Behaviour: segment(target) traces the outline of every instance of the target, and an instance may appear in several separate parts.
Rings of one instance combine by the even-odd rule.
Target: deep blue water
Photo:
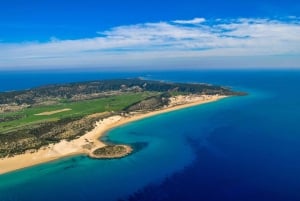
[[[125,200],[195,200],[238,201],[251,200],[300,201],[300,129],[299,125],[300,113],[300,71],[233,71],[226,71],[154,72],[140,73],[66,72],[20,73],[0,73],[0,90],[7,90],[24,89],[42,84],[124,77],[145,77],[151,79],[196,82],[206,82],[229,86],[239,90],[247,91],[250,95],[243,97],[233,97],[216,102],[164,114],[139,121],[117,128],[108,133],[105,140],[127,143],[135,143],[139,148],[137,152],[125,158],[116,160],[93,160],[83,156],[68,158],[0,176],[0,201],[22,200],[72,200],[76,201],[91,200],[100,200],[107,201],[120,199]]]

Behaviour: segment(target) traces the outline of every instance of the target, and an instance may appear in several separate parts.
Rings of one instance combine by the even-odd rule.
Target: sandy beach
[[[2,174],[43,163],[59,159],[65,157],[77,155],[89,155],[93,149],[107,146],[98,139],[113,128],[117,127],[124,124],[135,121],[152,116],[184,108],[215,101],[227,97],[223,96],[213,95],[214,96],[205,95],[199,96],[191,95],[189,96],[180,96],[172,97],[170,101],[170,105],[162,109],[154,111],[143,113],[132,113],[127,116],[122,116],[118,115],[112,116],[97,122],[95,127],[92,131],[88,132],[84,135],[77,139],[70,141],[63,140],[56,144],[52,144],[46,147],[44,147],[33,153],[29,152],[19,155],[13,157],[0,159],[0,174]]]

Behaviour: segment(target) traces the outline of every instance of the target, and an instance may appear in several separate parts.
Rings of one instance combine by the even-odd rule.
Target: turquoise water
[[[134,122],[114,129],[105,136],[103,140],[133,144],[136,148],[136,152],[128,157],[116,160],[95,160],[82,156],[67,158],[0,176],[0,201],[21,200],[100,200],[106,201],[119,199],[130,200],[285,200],[300,200],[300,157],[300,130],[298,124],[300,117],[300,71],[196,71],[194,72],[160,72],[125,74],[112,74],[120,77],[141,76],[153,79],[178,81],[207,82],[231,86],[235,89],[243,90],[249,92],[249,96],[228,98],[220,101],[168,113]],[[78,81],[81,77],[89,78],[89,73],[73,72],[74,81]],[[49,73],[45,83],[53,83],[58,82],[57,75]],[[108,78],[112,75],[98,72],[99,77]],[[68,77],[69,72],[63,72],[58,78]],[[92,73],[91,79],[97,78],[97,73]],[[34,79],[27,85],[34,86]],[[12,78],[19,75],[11,74]],[[2,86],[3,91],[8,87]]]

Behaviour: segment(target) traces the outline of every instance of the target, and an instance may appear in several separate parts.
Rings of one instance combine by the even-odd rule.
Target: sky
[[[90,0],[2,0],[0,4],[0,70],[21,69],[50,69],[83,68],[136,70],[143,69],[182,69],[247,68],[300,68],[300,2],[296,0],[254,0],[250,1],[232,0],[171,0],[153,0],[149,1],[133,0],[112,0],[108,1]]]

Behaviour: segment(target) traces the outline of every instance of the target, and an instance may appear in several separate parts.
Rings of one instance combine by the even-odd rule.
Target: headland
[[[101,141],[101,137],[110,130],[124,124],[152,116],[219,100],[226,97],[236,95],[245,95],[241,93],[232,91],[228,88],[205,84],[168,83],[157,81],[151,81],[136,79],[112,80],[45,86],[23,91],[0,93],[0,112],[2,116],[0,120],[0,174],[1,174],[70,156],[83,155],[99,159],[108,159],[125,157],[133,151],[132,146],[119,144],[113,145]]]

